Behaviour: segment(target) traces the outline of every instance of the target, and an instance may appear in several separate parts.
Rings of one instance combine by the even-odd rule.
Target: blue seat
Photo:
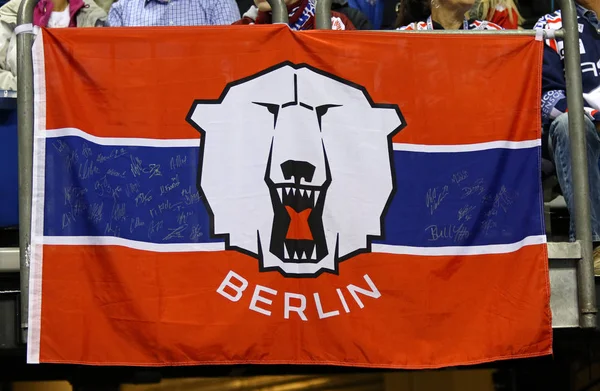
[[[18,226],[18,157],[17,124],[16,98],[12,97],[0,97],[0,203],[0,227]]]

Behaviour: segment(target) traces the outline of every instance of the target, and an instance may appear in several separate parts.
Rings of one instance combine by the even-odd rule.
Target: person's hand
[[[257,7],[260,11],[266,12],[271,11],[271,7],[267,0],[254,0],[254,2]],[[286,5],[292,4],[298,1],[299,0],[286,0],[284,1]]]
[[[588,93],[584,93],[583,96],[589,107],[591,107],[595,109],[596,110],[600,110],[600,87],[597,87],[597,88],[593,90]]]
[[[271,7],[267,0],[254,0],[254,2],[257,7],[260,11],[266,12],[271,11]]]

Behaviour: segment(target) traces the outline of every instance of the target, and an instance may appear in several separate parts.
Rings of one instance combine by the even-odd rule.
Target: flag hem
[[[43,236],[44,216],[45,147],[46,107],[46,91],[45,64],[43,34],[38,34],[33,46],[34,108],[34,148],[32,174],[32,200],[30,244],[29,249],[30,260],[29,291],[28,340],[27,347],[27,363],[40,363],[40,352],[42,289]]]
[[[166,367],[170,366],[183,367],[206,365],[213,365],[215,366],[228,365],[294,365],[331,366],[365,368],[396,369],[418,370],[419,369],[438,369],[459,366],[468,366],[488,363],[505,360],[520,359],[548,356],[553,354],[552,345],[544,350],[533,353],[511,354],[480,359],[451,362],[427,365],[413,365],[374,363],[363,362],[359,363],[353,363],[338,361],[303,361],[281,360],[247,360],[213,361],[173,362],[150,363],[114,362],[95,362],[80,360],[42,360],[43,363],[54,364],[72,364],[98,366],[122,366],[145,367]]]

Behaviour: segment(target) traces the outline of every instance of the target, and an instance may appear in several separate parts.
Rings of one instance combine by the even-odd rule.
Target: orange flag
[[[318,364],[396,368],[433,368],[551,354],[552,340],[547,257],[539,180],[541,43],[530,37],[434,35],[315,31],[295,33],[282,26],[231,27],[75,29],[44,30],[34,47],[36,103],[29,362],[148,366],[210,364]]]

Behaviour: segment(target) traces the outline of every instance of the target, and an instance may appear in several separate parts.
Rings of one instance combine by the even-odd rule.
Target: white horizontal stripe
[[[161,244],[138,241],[109,236],[44,236],[41,243],[51,245],[111,245],[122,246],[139,250],[158,252],[190,252],[213,251],[221,251],[225,250],[225,245],[223,242],[205,243],[167,243]]]
[[[434,247],[421,247],[401,246],[381,244],[372,244],[372,253],[384,253],[410,255],[425,256],[457,256],[476,255],[497,254],[512,253],[526,246],[542,244],[546,243],[546,235],[539,235],[537,236],[529,236],[520,241],[515,243],[490,245],[472,246],[456,246]]]
[[[200,137],[191,139],[162,139],[140,138],[132,138],[100,137],[94,136],[75,128],[61,128],[63,129],[48,130],[44,133],[47,138],[54,138],[68,136],[77,136],[99,145],[120,146],[134,146],[157,147],[200,147]]]
[[[160,252],[189,252],[212,251],[225,251],[225,246],[223,242],[211,243],[168,243],[162,244],[143,242],[109,236],[44,236],[41,241],[33,240],[34,244],[39,241],[49,245],[117,245],[145,251]],[[546,243],[546,235],[527,237],[521,241],[515,243],[507,244],[473,246],[420,247],[402,246],[382,244],[372,244],[372,253],[384,253],[404,255],[436,256],[477,255],[512,253],[526,246]]]
[[[467,152],[494,149],[524,149],[537,147],[541,146],[541,139],[534,139],[536,140],[517,141],[495,141],[482,143],[472,144],[444,145],[430,145],[416,144],[394,143],[392,148],[396,151],[423,152],[436,153]]]
[[[200,143],[200,137],[191,139],[163,139],[141,138],[109,137],[99,137],[88,134],[81,130],[74,128],[63,128],[61,129],[48,130],[44,133],[47,138],[53,138],[67,136],[77,136],[99,145],[122,146],[170,147],[199,147]],[[525,149],[541,146],[541,139],[522,141],[497,141],[473,144],[441,145],[408,144],[402,143],[394,143],[392,148],[396,151],[425,152],[435,153],[466,152],[494,149]]]

